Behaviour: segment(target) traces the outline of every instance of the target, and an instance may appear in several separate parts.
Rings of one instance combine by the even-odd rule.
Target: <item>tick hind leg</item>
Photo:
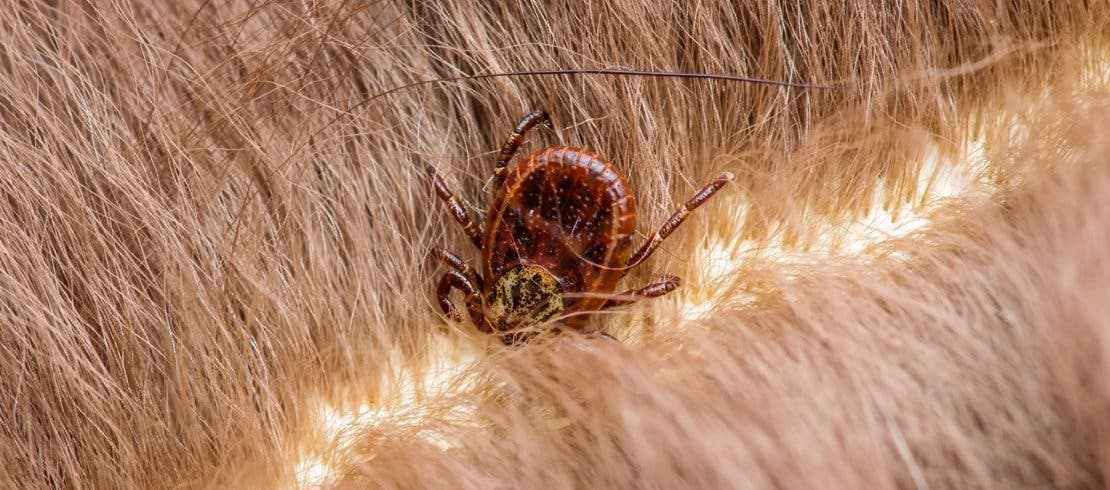
[[[603,309],[631,304],[642,298],[649,298],[662,296],[680,287],[681,281],[678,277],[668,275],[660,278],[640,288],[620,293],[618,298],[611,299],[602,306]]]
[[[729,172],[725,172],[703,188],[693,197],[670,216],[653,236],[637,251],[631,256],[624,267],[624,274],[628,273],[631,269],[648,258],[659,246],[690,214],[694,210],[727,184],[734,176]]]
[[[525,116],[518,124],[512,133],[504,143],[500,151],[494,175],[494,179],[495,188],[500,188],[505,179],[508,172],[508,165],[516,153],[523,142],[525,135],[536,126],[542,124],[547,125],[550,121],[548,113],[542,110],[537,110]]]
[[[456,194],[449,189],[446,184],[433,167],[429,163],[425,170],[431,180],[437,195],[447,206],[456,221],[463,227],[471,242],[480,248],[482,239],[482,233],[478,225],[476,225]]]

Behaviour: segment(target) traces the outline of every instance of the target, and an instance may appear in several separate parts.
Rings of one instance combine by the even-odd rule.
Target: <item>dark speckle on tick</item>
[[[453,318],[461,318],[448,296],[453,288],[465,292],[467,312],[479,329],[499,336],[503,342],[513,343],[533,337],[539,327],[554,319],[561,330],[582,330],[589,313],[629,302],[625,300],[609,301],[624,273],[650,255],[664,238],[695,208],[732,178],[726,173],[702,189],[635,253],[630,254],[631,238],[636,228],[636,203],[621,173],[604,158],[587,149],[567,146],[542,149],[524,157],[514,165],[510,165],[528,129],[548,121],[546,112],[536,111],[524,117],[500,151],[495,174],[496,192],[482,227],[472,222],[458,200],[429,165],[428,170],[436,192],[482,252],[481,273],[467,267],[461,258],[441,249],[437,257],[455,269],[442,276],[436,294],[443,312]],[[673,290],[675,286],[656,282],[626,293],[634,297],[658,296]]]

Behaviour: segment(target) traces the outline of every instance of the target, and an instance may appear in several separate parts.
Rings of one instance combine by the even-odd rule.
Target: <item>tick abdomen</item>
[[[564,146],[540,150],[527,156],[510,169],[486,220],[483,248],[486,252],[483,272],[487,278],[498,278],[521,265],[537,265],[559,281],[568,296],[563,300],[566,312],[598,309],[606,298],[576,296],[572,293],[611,293],[622,275],[635,225],[635,201],[623,176],[604,158],[586,149]],[[489,284],[486,298],[493,292],[494,284]]]

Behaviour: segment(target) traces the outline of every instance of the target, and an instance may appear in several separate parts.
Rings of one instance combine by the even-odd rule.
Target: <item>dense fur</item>
[[[1110,469],[1110,252],[1110,156],[1106,2],[953,2],[843,3],[802,10],[792,1],[653,5],[634,1],[587,7],[577,2],[507,4],[459,0],[433,3],[27,2],[0,9],[0,319],[0,443],[1,485],[15,487],[140,487],[316,484],[400,486],[919,487],[1104,486]],[[727,169],[738,184],[709,203],[630,282],[664,271],[686,280],[673,297],[600,318],[624,343],[575,338],[509,351],[446,326],[429,299],[436,270],[424,260],[434,244],[467,251],[467,243],[432,196],[422,170],[429,161],[472,202],[481,203],[500,140],[523,113],[539,106],[551,110],[557,130],[532,137],[531,147],[558,142],[589,147],[617,162],[637,193],[644,228],[658,222],[699,183]],[[586,76],[504,78],[431,85],[377,95],[411,81],[470,73],[574,66],[614,66],[736,73],[767,78],[844,83],[841,90],[812,91],[743,84]],[[854,228],[877,204],[930,218],[918,231],[852,247]],[[986,143],[986,163],[924,163],[931,148],[946,158],[964,154],[973,136]],[[946,167],[969,171],[975,185],[944,199],[936,183]],[[319,417],[365,407],[337,437]],[[332,472],[322,478],[305,469],[326,463]],[[454,372],[429,376],[444,363]]]

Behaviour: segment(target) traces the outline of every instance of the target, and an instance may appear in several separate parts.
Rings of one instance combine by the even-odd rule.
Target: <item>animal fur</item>
[[[267,487],[312,484],[382,487],[848,487],[1103,487],[1110,471],[1110,253],[1110,156],[1106,2],[1006,2],[794,3],[527,2],[507,4],[456,0],[441,2],[21,2],[0,10],[0,368],[0,485],[8,487]],[[430,192],[421,170],[430,162],[479,209],[496,149],[518,116],[538,106],[552,111],[556,131],[530,136],[530,149],[557,142],[591,147],[617,162],[637,191],[644,235],[703,181],[725,169],[737,174],[733,186],[696,214],[629,283],[666,271],[686,279],[673,296],[595,319],[623,343],[575,337],[508,351],[444,322],[429,299],[438,269],[425,261],[430,246],[444,245],[478,258]],[[436,77],[537,68],[601,66],[737,73],[765,78],[842,83],[840,90],[813,91],[730,83],[593,76],[503,78],[436,84],[380,95],[392,87]],[[850,248],[852,225],[875,211],[875,203],[888,210],[911,209],[929,220],[915,232]],[[971,189],[941,199],[925,156],[974,176]],[[359,413],[337,436],[319,422],[326,411]],[[306,481],[300,463],[319,460],[332,470],[325,479]],[[956,161],[975,141],[984,141],[984,165]],[[708,268],[706,250],[715,246],[734,259]],[[445,364],[453,371],[433,378],[426,374]]]

